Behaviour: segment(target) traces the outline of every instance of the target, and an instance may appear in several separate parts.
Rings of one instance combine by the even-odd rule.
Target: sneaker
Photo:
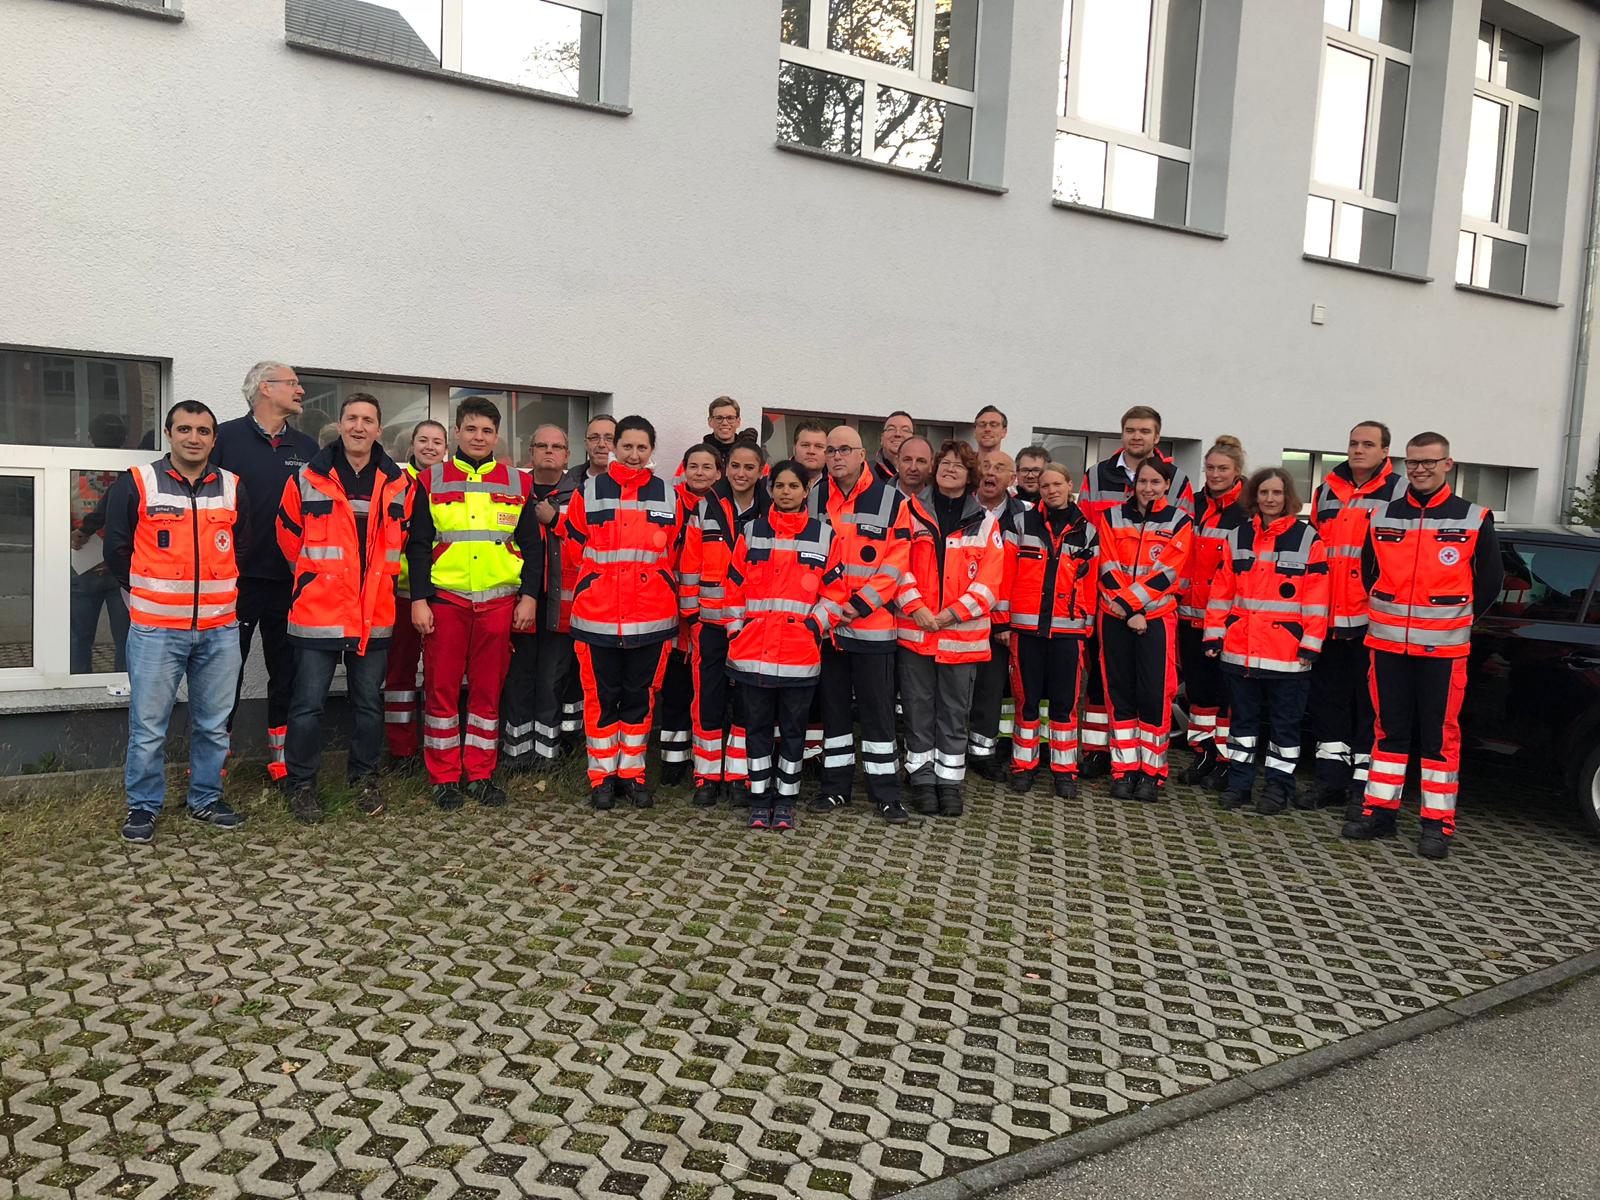
[[[1014,771],[1007,782],[1008,787],[1013,793],[1024,794],[1030,791],[1035,781],[1035,770],[1025,770],[1023,771]]]
[[[881,807],[879,812],[889,824],[901,824],[909,822],[909,815],[897,797]]]
[[[469,781],[465,789],[466,795],[484,807],[493,808],[503,807],[507,802],[508,797],[505,791],[494,783],[492,779]]]
[[[714,781],[700,782],[696,787],[691,798],[692,806],[703,808],[710,808],[716,805],[721,785]]]
[[[239,827],[244,823],[244,817],[224,801],[219,799],[200,809],[188,809],[190,817],[219,828],[232,829]]]
[[[454,811],[460,809],[465,803],[466,797],[457,783],[441,783],[434,786],[432,796],[434,802],[438,808],[444,811]]]
[[[843,794],[825,791],[820,793],[809,802],[813,811],[827,812],[844,807],[848,804],[848,797]]]
[[[1135,782],[1133,776],[1125,775],[1114,778],[1109,787],[1109,793],[1112,798],[1125,800],[1134,798]]]
[[[794,804],[792,800],[785,798],[775,802],[770,814],[770,827],[778,831],[788,831],[794,829],[797,823]]]
[[[1436,819],[1422,819],[1421,830],[1416,850],[1418,855],[1425,858],[1437,860],[1447,858],[1449,851],[1449,837],[1445,834],[1442,822]]]
[[[662,764],[660,772],[660,782],[661,786],[674,787],[681,783],[687,775],[689,763],[685,762],[669,762]]]
[[[911,797],[911,806],[919,815],[933,815],[938,811],[939,803],[934,785],[923,783],[914,783],[910,785]]]
[[[620,787],[635,808],[644,809],[654,807],[654,797],[642,778],[620,779]]]
[[[1054,795],[1061,799],[1075,799],[1078,795],[1078,781],[1074,775],[1062,772],[1052,772],[1052,779]]]
[[[750,808],[748,827],[752,829],[766,829],[771,825],[773,814],[764,799],[759,801],[753,801]]]
[[[1218,799],[1219,806],[1225,810],[1231,811],[1243,808],[1251,802],[1251,796],[1249,791],[1230,787],[1221,793]]]
[[[129,842],[144,844],[152,842],[157,813],[129,808],[120,831],[122,839]]]
[[[1397,836],[1395,812],[1388,810],[1380,809],[1364,811],[1361,816],[1346,823],[1340,833],[1343,838],[1351,840],[1370,840]]]
[[[615,781],[608,776],[591,789],[591,806],[598,811],[606,811],[615,807]]]
[[[1217,767],[1217,758],[1213,747],[1208,741],[1197,751],[1195,761],[1182,773],[1181,782],[1192,786],[1201,784]]]
[[[944,817],[961,817],[964,813],[964,799],[962,789],[958,786],[948,786],[937,789],[937,814]]]
[[[367,816],[377,816],[385,811],[386,801],[380,787],[378,779],[373,776],[353,782],[357,790],[357,805],[360,812]]]
[[[1080,778],[1087,780],[1098,779],[1110,774],[1111,770],[1109,753],[1104,751],[1092,751],[1085,754],[1080,769]]]
[[[314,786],[307,784],[299,787],[290,793],[288,802],[290,810],[296,821],[308,825],[321,823],[324,818],[322,806]]]
[[[1134,785],[1133,792],[1133,798],[1138,801],[1149,803],[1154,803],[1161,800],[1163,790],[1155,777],[1141,773]]]
[[[1289,798],[1286,788],[1280,781],[1268,780],[1264,785],[1262,791],[1255,804],[1255,812],[1259,815],[1270,816],[1282,813],[1289,805]]]

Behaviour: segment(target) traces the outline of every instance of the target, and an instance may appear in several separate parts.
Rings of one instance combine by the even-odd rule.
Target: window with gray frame
[[[1455,278],[1457,283],[1513,294],[1524,293],[1534,216],[1534,188],[1544,82],[1544,47],[1507,29],[1485,21],[1480,24],[1475,59],[1475,77]]]

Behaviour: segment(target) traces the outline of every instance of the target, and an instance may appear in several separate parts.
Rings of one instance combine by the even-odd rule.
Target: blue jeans
[[[345,663],[348,699],[354,715],[346,778],[354,782],[376,774],[384,742],[384,720],[382,690],[386,673],[388,646],[370,646],[364,656],[353,651],[320,649],[295,645],[296,662],[285,747],[287,777],[291,787],[315,786],[324,738],[322,716],[332,676],[341,657]]]
[[[70,670],[72,674],[89,674],[94,670],[92,661],[102,606],[107,611],[114,652],[113,671],[126,671],[126,643],[130,621],[128,611],[115,578],[106,572],[88,572],[72,576],[70,591]]]
[[[164,629],[132,624],[129,630],[126,654],[130,684],[129,727],[125,779],[128,807],[154,813],[163,807],[165,796],[164,754],[170,720],[180,681],[187,678],[190,725],[190,778],[187,802],[192,810],[201,810],[221,797],[221,773],[229,747],[228,721],[240,665],[239,627],[232,623],[218,628],[197,631]]]
[[[1310,691],[1310,673],[1290,674],[1257,673],[1246,676],[1225,668],[1224,672],[1231,700],[1230,762],[1227,788],[1248,793],[1253,784],[1260,752],[1264,750],[1266,780],[1284,785],[1291,797],[1294,793],[1294,774],[1300,755],[1303,722]]]

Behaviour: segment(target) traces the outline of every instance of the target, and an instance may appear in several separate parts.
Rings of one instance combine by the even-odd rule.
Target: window
[[[0,348],[0,443],[48,446],[124,449],[155,446],[160,418],[160,364],[155,361]]]
[[[405,462],[409,456],[410,434],[416,422],[430,415],[430,389],[426,383],[383,381],[321,375],[296,371],[305,392],[302,414],[295,421],[296,426],[325,446],[337,438],[337,421],[341,403],[351,393],[364,392],[378,399],[382,411],[383,440],[386,449],[397,462]]]
[[[971,179],[980,0],[781,0],[777,136],[782,141],[959,180]]]
[[[1344,463],[1348,457],[1344,453],[1288,449],[1282,453],[1281,465],[1294,479],[1297,490],[1308,506],[1316,488],[1334,468]],[[1395,468],[1403,473],[1403,465],[1397,464]]]
[[[1052,460],[1068,467],[1075,487],[1084,477],[1089,466],[1107,458],[1116,458],[1122,451],[1121,435],[1113,433],[1082,433],[1034,428],[1030,444],[1043,446]],[[1161,453],[1169,457],[1174,453],[1173,442],[1164,439],[1157,443]]]
[[[1201,0],[1067,0],[1064,14],[1053,193],[1058,201],[1113,211],[1175,225],[1187,223],[1202,17]]]
[[[1530,233],[1533,227],[1535,167],[1544,83],[1544,48],[1497,25],[1484,22],[1479,25],[1472,106],[1456,270],[1456,283],[1521,295],[1526,287]]]
[[[869,458],[877,454],[881,447],[881,437],[884,423],[882,419],[871,418],[851,419],[845,418],[842,423],[855,425],[861,435],[864,447]],[[915,434],[926,439],[936,450],[946,441],[957,438],[957,425],[945,423],[919,423],[915,423]]]
[[[1396,226],[1400,211],[1401,160],[1412,66],[1415,0],[1324,0],[1325,33],[1311,186],[1307,207],[1303,252],[1309,255],[1387,269],[1394,265]]]
[[[286,0],[286,31],[293,39],[397,65],[443,70],[592,102],[601,100],[601,55],[607,0]]]
[[[1584,546],[1507,542],[1501,548],[1505,575],[1500,594],[1493,611],[1494,615],[1530,620],[1575,622],[1580,619],[1600,566],[1600,554]]]
[[[37,495],[38,479],[32,475],[0,470],[0,675],[16,670],[36,667],[35,652]]]
[[[456,405],[468,396],[483,396],[496,404],[502,414],[501,437],[495,450],[498,457],[510,456],[510,460],[518,465],[527,465],[529,458],[528,443],[535,429],[546,423],[557,425],[567,432],[569,443],[569,465],[575,465],[581,460],[584,430],[590,415],[590,397],[586,395],[568,395],[529,390],[513,390],[470,387],[451,387],[449,397],[449,415],[444,424],[453,428]]]

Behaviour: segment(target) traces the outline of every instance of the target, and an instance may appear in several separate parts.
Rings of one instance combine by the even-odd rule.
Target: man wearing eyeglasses
[[[1013,493],[1018,500],[1031,506],[1037,505],[1039,498],[1039,483],[1043,470],[1050,460],[1050,453],[1043,446],[1031,445],[1017,452],[1015,463],[1015,482]]]
[[[724,468],[737,439],[741,417],[741,409],[738,401],[724,394],[711,401],[708,410],[708,423],[709,435],[703,442],[716,450]]]
[[[1455,465],[1445,436],[1430,431],[1411,438],[1406,447],[1407,492],[1372,517],[1362,555],[1362,572],[1369,591],[1366,643],[1373,650],[1372,688],[1377,714],[1363,813],[1343,826],[1344,839],[1367,840],[1394,836],[1413,740],[1420,749],[1421,827],[1416,853],[1430,859],[1446,858],[1455,827],[1460,765],[1459,712],[1464,694],[1472,625],[1497,599],[1504,573],[1491,512],[1454,494],[1448,481]]]
[[[220,424],[210,462],[238,476],[246,498],[245,520],[253,530],[274,530],[278,505],[286,483],[319,453],[316,440],[289,424],[302,410],[305,392],[292,366],[270,360],[256,363],[246,375],[242,389],[250,413]],[[239,560],[238,614],[241,666],[234,705],[228,724],[231,731],[253,639],[259,629],[268,680],[267,693],[268,774],[275,785],[282,787],[286,779],[285,744],[289,711],[294,687],[296,655],[287,630],[292,588],[291,568],[272,535],[254,537]]]

